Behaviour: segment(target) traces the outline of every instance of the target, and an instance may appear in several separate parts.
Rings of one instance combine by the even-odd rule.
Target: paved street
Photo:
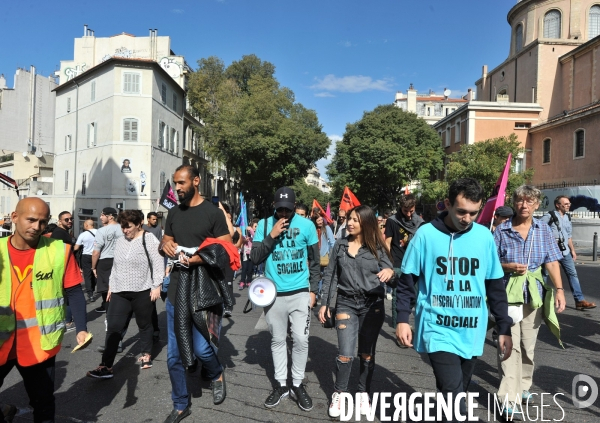
[[[306,377],[307,389],[315,404],[311,412],[303,412],[290,400],[286,399],[273,410],[264,409],[263,403],[271,389],[273,376],[269,333],[262,328],[260,308],[244,316],[241,311],[248,295],[245,290],[240,297],[236,287],[237,304],[232,318],[225,322],[219,356],[227,367],[228,397],[223,404],[214,407],[208,383],[201,380],[199,371],[189,376],[188,383],[193,395],[192,415],[184,422],[297,422],[328,420],[327,401],[332,392],[337,342],[335,331],[323,329],[314,317],[311,326],[311,338]],[[70,353],[74,343],[75,333],[67,334],[56,367],[57,422],[163,422],[171,409],[170,386],[166,363],[166,341],[164,304],[159,300],[159,318],[162,331],[160,342],[155,344],[153,369],[141,371],[135,362],[139,352],[137,329],[133,322],[125,341],[125,351],[117,357],[113,380],[96,380],[85,377],[85,372],[98,366],[101,355],[94,350],[104,342],[104,315],[95,313],[92,306],[88,306],[89,327],[96,337],[91,347],[75,354]],[[562,393],[556,400],[565,411],[564,422],[594,422],[600,420],[600,399],[588,409],[575,409],[571,400],[571,386],[574,375],[587,374],[600,383],[600,309],[583,312],[574,309],[574,301],[567,288],[567,309],[560,317],[565,349],[561,349],[545,326],[541,329],[536,351],[536,369],[532,393]],[[395,344],[390,321],[390,302],[386,300],[387,318],[378,343],[376,368],[373,383],[373,392],[435,392],[434,377],[427,360],[412,350],[399,349]],[[495,351],[488,336],[485,353],[477,365],[471,391],[479,393],[479,409],[477,415],[487,422],[488,393],[493,393],[497,383]],[[14,369],[6,379],[0,395],[1,402],[19,405],[19,415],[14,421],[19,423],[32,421],[31,410],[18,372]],[[586,299],[600,302],[600,265],[591,264],[577,265]],[[549,394],[544,399],[544,419],[562,419],[562,413]],[[356,359],[352,377],[355,382],[359,364]],[[530,419],[535,420],[535,409],[530,407]],[[537,395],[536,406],[541,405]]]

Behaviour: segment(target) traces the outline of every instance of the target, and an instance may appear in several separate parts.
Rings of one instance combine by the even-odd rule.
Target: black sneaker
[[[223,317],[226,318],[228,318],[232,316],[232,310],[226,309],[225,309],[223,313]]]
[[[264,404],[266,408],[272,408],[278,405],[281,399],[289,395],[289,389],[285,386],[279,386],[274,389],[271,393],[266,400]]]
[[[3,416],[3,421],[6,422],[12,422],[14,417],[16,416],[18,410],[16,406],[8,404],[4,404],[0,405],[0,415]]]
[[[180,413],[178,410],[174,409],[172,411],[165,421],[163,422],[166,423],[177,423],[184,419],[186,417],[190,415],[191,413],[190,407],[188,406]]]
[[[112,368],[110,369],[105,366],[101,365],[95,369],[87,372],[87,376],[89,377],[102,379],[106,379],[113,378],[113,373]]]
[[[99,307],[94,310],[94,311],[98,313],[106,313],[106,309],[102,306]]]
[[[296,401],[300,409],[304,411],[310,411],[313,407],[312,400],[306,391],[304,386],[302,383],[299,387],[292,386],[290,390],[290,398]]]

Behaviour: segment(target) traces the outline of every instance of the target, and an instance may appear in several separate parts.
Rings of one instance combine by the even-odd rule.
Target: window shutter
[[[131,77],[132,75],[128,73],[124,73],[123,77],[124,77],[123,93],[130,93],[131,91]]]
[[[175,131],[175,152],[178,156],[179,150],[179,135],[178,131]]]
[[[71,99],[69,96],[67,99],[67,112],[68,114],[71,110]]]
[[[173,107],[172,107],[175,112],[177,112],[177,94],[175,93],[173,93]]]
[[[132,119],[131,122],[131,141],[138,141],[138,122],[136,119]]]
[[[167,100],[167,88],[165,84],[163,82],[161,85],[161,99],[163,104],[166,104]]]
[[[91,124],[88,124],[87,127],[87,146],[88,148],[91,147]]]
[[[72,136],[70,135],[68,135],[68,147],[69,151],[72,150]]]
[[[93,102],[95,101],[96,81],[92,81],[91,84],[91,101]]]
[[[133,74],[132,76],[133,82],[132,92],[140,94],[140,75],[138,74]]]
[[[128,119],[124,119],[123,128],[124,129],[123,136],[123,140],[126,141],[130,141],[131,121]]]
[[[97,144],[97,134],[98,126],[97,122],[95,122],[91,125],[93,125],[93,145],[96,146]]]

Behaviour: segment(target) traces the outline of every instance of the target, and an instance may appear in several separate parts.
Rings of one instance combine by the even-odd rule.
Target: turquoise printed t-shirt
[[[491,232],[483,226],[475,223],[468,232],[457,234],[444,233],[429,223],[419,229],[408,247],[401,269],[403,273],[418,275],[418,292],[415,314],[415,335],[413,341],[416,351],[421,353],[450,352],[467,359],[482,355],[488,319],[485,280],[502,278],[504,274],[497,254],[495,245]]]
[[[316,228],[313,222],[309,219],[294,215],[290,222],[288,230],[275,239],[275,246],[265,263],[265,276],[274,282],[278,292],[286,292],[309,287],[308,247],[318,243],[318,238]],[[263,242],[265,235],[264,231],[265,225],[264,219],[258,223],[253,242]],[[273,216],[267,219],[267,227],[266,234],[270,233],[276,220]]]

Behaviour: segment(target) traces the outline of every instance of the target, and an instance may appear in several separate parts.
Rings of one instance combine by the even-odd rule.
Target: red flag
[[[329,217],[327,215],[325,211],[320,204],[316,199],[313,199],[312,209],[311,212],[316,208],[319,209],[319,215],[324,218],[326,222],[328,225],[333,223],[333,220]]]
[[[339,209],[347,212],[355,207],[362,205],[357,198],[347,186],[344,189],[343,195],[341,200]]]
[[[507,161],[503,171],[498,180],[493,190],[482,211],[478,216],[477,223],[487,224],[492,222],[495,211],[498,207],[503,206],[505,201],[505,196],[510,169],[512,154],[509,153]]]
[[[326,213],[327,217],[331,220],[331,209],[330,204],[328,201],[327,205],[325,213]]]

